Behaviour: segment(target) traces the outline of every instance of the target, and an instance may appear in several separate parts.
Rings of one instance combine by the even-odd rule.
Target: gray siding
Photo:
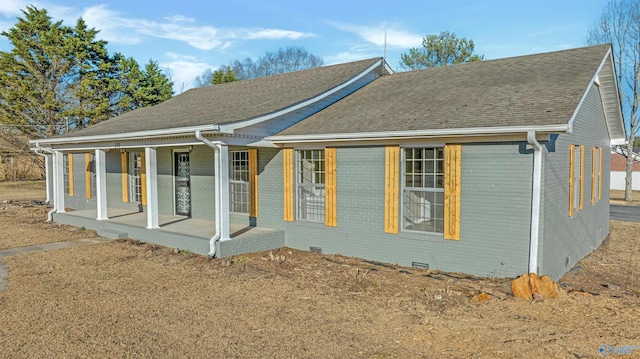
[[[543,159],[544,174],[543,211],[543,224],[541,246],[539,253],[539,272],[550,276],[556,280],[565,273],[580,259],[597,247],[609,233],[609,187],[610,157],[608,133],[598,87],[593,86],[577,115],[573,127],[573,133],[553,137],[546,145],[546,152]],[[569,205],[569,145],[584,145],[585,152],[584,161],[584,210],[576,210],[573,217],[568,217]],[[591,205],[591,195],[592,147],[602,147],[603,151],[602,199]]]
[[[532,153],[524,149],[524,143],[505,143],[501,144],[463,144],[462,180],[461,241],[444,240],[442,236],[401,232],[397,235],[385,233],[383,227],[384,205],[384,175],[385,147],[361,147],[337,148],[338,227],[327,227],[323,224],[300,221],[283,222],[282,156],[278,150],[261,149],[259,153],[259,202],[260,214],[257,225],[284,229],[286,234],[286,246],[307,250],[310,246],[321,247],[324,253],[336,253],[409,266],[414,262],[428,263],[430,268],[448,271],[461,271],[479,275],[503,277],[519,275],[526,271],[528,262],[528,242],[532,169]]]

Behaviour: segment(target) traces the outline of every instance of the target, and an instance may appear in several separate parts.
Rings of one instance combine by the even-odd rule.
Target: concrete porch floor
[[[108,208],[107,212],[108,220],[96,220],[98,210],[94,209],[79,210],[54,214],[54,221],[61,223],[96,230],[99,235],[111,238],[130,238],[176,248],[187,249],[195,253],[206,255],[210,250],[209,240],[215,233],[215,222],[207,220],[179,216],[159,215],[159,229],[147,229],[147,213],[118,208]],[[216,257],[224,257],[244,253],[278,248],[284,246],[284,231],[272,228],[248,226],[248,217],[246,223],[230,222],[230,236],[232,240],[216,243]]]

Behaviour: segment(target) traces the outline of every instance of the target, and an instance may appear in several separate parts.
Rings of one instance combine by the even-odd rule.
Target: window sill
[[[311,228],[330,228],[326,226],[324,222],[317,222],[305,220],[297,219],[292,223],[297,226]]]

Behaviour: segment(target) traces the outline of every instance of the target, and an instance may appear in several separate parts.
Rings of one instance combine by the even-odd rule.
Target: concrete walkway
[[[5,249],[0,251],[0,292],[7,288],[6,279],[8,277],[9,269],[7,265],[1,261],[2,258],[6,257],[45,251],[61,249],[106,242],[111,241],[110,239],[99,237],[83,239],[62,242],[58,242],[13,248]]]

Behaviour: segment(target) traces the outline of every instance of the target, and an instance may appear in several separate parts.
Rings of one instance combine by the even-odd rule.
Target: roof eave
[[[29,144],[52,145],[59,144],[92,142],[125,140],[172,136],[179,135],[183,135],[187,133],[195,133],[195,131],[207,131],[220,132],[220,129],[218,125],[204,125],[200,126],[195,126],[167,129],[152,130],[112,134],[87,136],[69,137],[61,137],[30,140]]]
[[[458,136],[478,136],[497,135],[524,134],[532,131],[539,133],[565,133],[569,131],[569,124],[559,124],[557,125],[533,126],[486,127],[478,128],[465,128],[424,130],[394,131],[346,133],[324,134],[284,135],[278,135],[264,138],[275,143],[320,142],[329,142],[342,141],[346,142],[357,141],[365,141],[389,139],[403,139],[432,138]]]

